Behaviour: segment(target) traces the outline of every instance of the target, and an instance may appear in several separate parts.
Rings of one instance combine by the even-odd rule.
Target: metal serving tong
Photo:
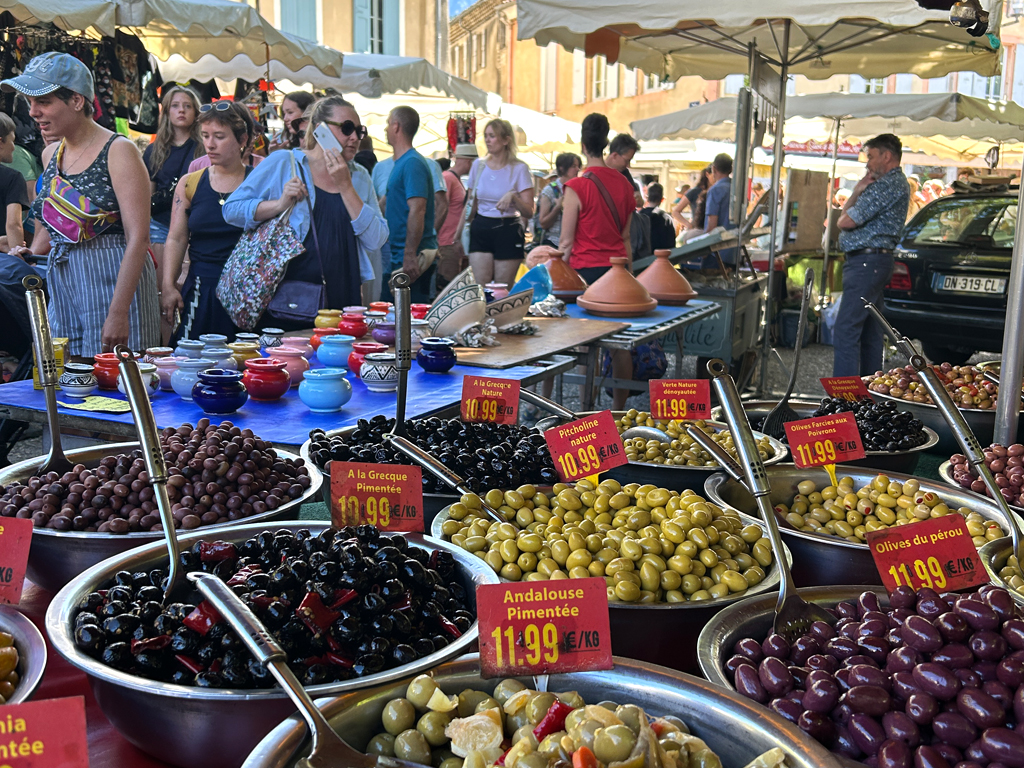
[[[983,378],[999,386],[1000,384],[1000,379],[999,375],[986,369],[983,373]],[[1021,401],[1024,405],[1024,390],[1021,393]]]
[[[194,572],[187,576],[237,634],[256,660],[265,665],[295,705],[308,724],[312,740],[311,755],[296,760],[296,768],[426,768],[420,764],[389,757],[366,755],[348,745],[334,730],[288,666],[286,653],[244,602],[218,577],[208,573]]]
[[[22,283],[26,291],[26,298],[39,377],[45,395],[50,443],[50,449],[46,460],[36,469],[36,474],[43,475],[51,471],[62,473],[71,470],[74,465],[65,457],[62,447],[56,395],[56,388],[58,383],[57,366],[47,314],[45,295],[43,291],[43,280],[34,274],[24,277]]]
[[[774,631],[791,641],[805,633],[813,622],[822,621],[834,626],[838,619],[823,608],[806,601],[800,596],[792,577],[774,510],[769,498],[771,487],[737,389],[725,362],[714,358],[706,364],[711,380],[730,428],[748,489],[754,497],[771,541],[776,563],[780,570],[780,590],[774,622]]]
[[[520,398],[551,412],[556,417],[565,421],[573,421],[583,417],[552,400],[523,387],[520,391]],[[656,428],[643,426],[634,426],[623,432],[621,436],[624,439],[638,438],[658,440],[660,442],[671,442],[671,437],[664,431]]]
[[[909,360],[938,410],[948,425],[972,468],[985,484],[994,502],[1000,509],[1007,524],[1015,554],[1020,558],[1024,558],[1021,548],[1022,534],[1017,518],[1011,511],[985,462],[983,449],[967,422],[936,374],[910,340],[895,329],[873,303],[861,297],[865,306],[880,324],[898,348]]]
[[[125,391],[137,429],[147,472],[154,492],[154,498],[160,517],[169,557],[169,577],[164,592],[164,603],[169,602],[172,594],[182,579],[179,544],[177,538],[172,509],[166,486],[168,475],[159,434],[146,388],[134,355],[130,349],[123,345],[117,345],[114,351],[119,361],[119,367]]]

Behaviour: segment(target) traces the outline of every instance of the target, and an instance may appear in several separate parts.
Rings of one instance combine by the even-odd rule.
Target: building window
[[[949,93],[949,75],[940,77],[928,79],[927,81],[927,93]]]
[[[1016,18],[1024,15],[1024,0],[1009,0],[1006,6],[1007,10],[1007,16]]]
[[[593,83],[592,100],[596,101],[608,98],[608,87],[609,69],[606,58],[600,55],[593,58]]]
[[[632,97],[637,95],[637,70],[630,68],[624,68],[623,85],[622,97]]]
[[[452,47],[451,60],[452,73],[457,77],[464,77],[462,66],[462,59],[463,49],[461,45],[457,45]]]
[[[900,94],[908,94],[913,92],[913,84],[914,76],[910,74],[897,74],[895,78],[895,93]]]
[[[472,62],[472,72],[480,71],[486,68],[486,58],[487,30],[472,34],[472,46],[471,50]]]
[[[399,44],[399,0],[353,0],[353,48],[355,52],[394,55],[400,55]],[[285,2],[293,2],[297,0],[282,0],[282,7]],[[315,4],[317,0],[307,0]]]
[[[507,27],[505,23],[499,20],[497,31],[497,46],[499,50],[504,49],[507,44]]]
[[[541,112],[553,112],[557,110],[558,44],[550,43],[541,51],[540,72],[540,83],[541,91],[540,98]]]
[[[958,75],[957,92],[963,94],[980,98],[998,99],[1003,97],[1002,75],[988,77],[972,72],[960,72]]]
[[[660,90],[661,81],[660,80],[660,76],[656,74],[646,74],[644,77],[644,93]]]
[[[572,89],[572,96],[573,104],[584,104],[586,101],[586,55],[584,51],[576,49],[573,52]]]
[[[384,10],[383,8],[384,0],[370,0],[370,53],[382,53],[384,46]]]
[[[850,75],[850,93],[886,93],[886,82],[887,78],[875,78],[867,79],[857,75]]]
[[[726,77],[722,82],[722,93],[725,95],[738,95],[741,90],[745,86],[746,76],[742,74],[734,74]]]
[[[316,6],[316,0],[281,0],[280,5],[281,16],[280,21],[280,27],[282,31],[310,41],[317,41]]]

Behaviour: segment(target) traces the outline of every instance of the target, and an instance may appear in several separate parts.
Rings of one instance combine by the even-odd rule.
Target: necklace
[[[85,147],[76,157],[74,161],[70,161],[63,163],[64,167],[63,172],[70,174],[69,168],[81,159],[95,143],[99,134],[96,134]],[[65,153],[66,151],[66,142],[65,144]]]
[[[226,193],[222,193],[213,187],[213,170],[211,166],[211,174],[210,187],[212,191],[214,191],[218,198],[218,202],[221,207],[223,207],[227,199],[232,193],[234,189]],[[244,166],[243,168],[242,181],[245,177],[244,172]],[[219,180],[220,177],[220,173],[215,174]],[[241,180],[239,183],[235,185],[235,188],[241,184]]]

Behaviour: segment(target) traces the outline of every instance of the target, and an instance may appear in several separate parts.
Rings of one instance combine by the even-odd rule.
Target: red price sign
[[[801,468],[824,466],[865,457],[866,453],[863,448],[854,415],[847,412],[786,423],[785,428],[794,463]]]
[[[844,399],[851,402],[869,398],[869,392],[862,379],[856,376],[850,377],[831,377],[819,378],[826,393],[831,397],[839,399]]]
[[[886,588],[890,593],[898,586],[909,586],[916,590],[927,587],[940,592],[960,590],[979,586],[990,580],[984,568],[963,516],[955,513],[917,523],[881,529],[869,532],[866,539],[878,571]]]
[[[31,519],[12,518],[0,518],[0,603],[18,604],[21,598],[33,530],[33,525]]]
[[[517,422],[520,385],[519,380],[500,379],[466,375],[463,381],[463,391],[461,407],[461,419],[466,422],[486,422],[504,424],[513,424]]]
[[[5,705],[2,723],[6,724],[3,741],[0,745],[0,767],[9,768],[88,768],[89,764],[84,696],[71,697]]]
[[[602,577],[548,582],[526,582],[478,586],[476,595],[480,637],[481,674],[485,678],[612,669],[612,655],[606,582]]]
[[[564,482],[571,482],[628,463],[622,442],[610,411],[603,411],[596,414],[547,430],[544,435],[558,474]]]
[[[708,419],[711,410],[710,397],[710,383],[707,379],[685,380],[652,379],[649,384],[651,408],[651,414],[655,419],[676,420],[693,420]]]
[[[340,528],[349,525],[370,524],[384,532],[424,532],[422,480],[422,469],[417,466],[372,464],[368,463],[331,461],[331,512],[333,525]]]

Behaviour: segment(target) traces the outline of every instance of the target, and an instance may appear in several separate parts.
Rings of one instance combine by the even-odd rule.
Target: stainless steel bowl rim
[[[752,431],[755,440],[767,439],[775,452],[773,456],[763,460],[764,466],[771,466],[782,462],[788,457],[789,453],[788,447],[779,440],[760,432]],[[720,466],[706,467],[694,467],[683,465],[656,464],[652,462],[628,461],[629,465],[648,467],[653,466],[662,467],[667,470],[678,470],[704,472],[716,472],[721,470]],[[729,430],[728,423],[705,420],[706,426],[713,427],[716,433]]]
[[[922,425],[922,430],[926,433],[928,440],[924,443],[909,449],[898,451],[866,451],[867,456],[898,456],[931,450],[939,442],[940,438],[937,432],[929,427]]]
[[[46,632],[55,650],[70,663],[88,675],[122,687],[154,695],[195,700],[258,700],[286,698],[283,689],[208,689],[170,684],[131,675],[114,669],[78,650],[69,629],[80,597],[106,579],[110,578],[127,563],[161,553],[166,557],[165,544],[160,543],[139,547],[103,561],[79,575],[55,595],[46,613],[45,622]],[[352,680],[306,687],[312,696],[316,696],[378,685],[429,669],[459,653],[473,644],[478,639],[478,623],[474,621],[472,627],[453,643],[413,663]],[[473,557],[464,557],[467,553],[454,545],[420,534],[404,534],[414,546],[447,550],[455,556],[459,564],[482,583],[498,583],[498,577],[489,566]],[[314,533],[332,527],[327,521],[286,521],[277,523],[236,526],[218,532],[230,535],[231,540],[244,540],[265,530],[297,530],[306,527]],[[194,541],[206,538],[207,532],[200,529],[179,537],[183,551]]]
[[[965,488],[953,479],[952,470],[952,462],[947,460],[941,464],[938,469],[938,473],[941,479],[950,486],[959,489],[963,492],[972,494],[985,501],[991,502],[992,500],[987,496]],[[1009,504],[1010,509],[1014,511],[1020,515],[1024,516],[1024,507],[1017,505]]]
[[[12,696],[5,703],[16,704],[25,702],[35,693],[43,678],[47,660],[47,650],[43,635],[33,622],[12,606],[0,605],[0,630],[11,634],[14,639],[14,644],[19,653],[20,678]]]
[[[1012,542],[1009,536],[987,542],[978,551],[984,568],[992,582],[1006,589],[1017,604],[1024,606],[1024,595],[1010,585],[998,574],[997,567],[1001,568],[1012,553]]]
[[[869,393],[872,398],[879,397],[897,403],[901,403],[908,406],[928,408],[937,410],[937,406],[931,403],[910,402],[893,396],[869,389]],[[971,414],[975,413],[992,415],[994,418],[995,409],[963,408],[958,406],[958,410],[965,414]]]
[[[313,466],[309,473],[311,484],[299,498],[290,500],[275,509],[226,523],[206,525],[194,530],[222,530],[242,524],[270,521],[287,511],[310,501],[319,490],[324,480],[323,474],[306,460],[306,466]],[[32,535],[79,541],[130,541],[145,542],[163,539],[163,532],[142,531],[120,534],[74,531],[60,531],[43,527],[35,527]],[[74,464],[77,459],[101,450],[107,455],[130,452],[142,448],[139,442],[123,442],[97,445],[65,452],[66,457]],[[20,481],[25,471],[31,471],[30,477],[46,457],[35,457],[0,469],[0,487],[15,481]],[[275,451],[278,457],[295,461],[303,457],[276,447]]]

